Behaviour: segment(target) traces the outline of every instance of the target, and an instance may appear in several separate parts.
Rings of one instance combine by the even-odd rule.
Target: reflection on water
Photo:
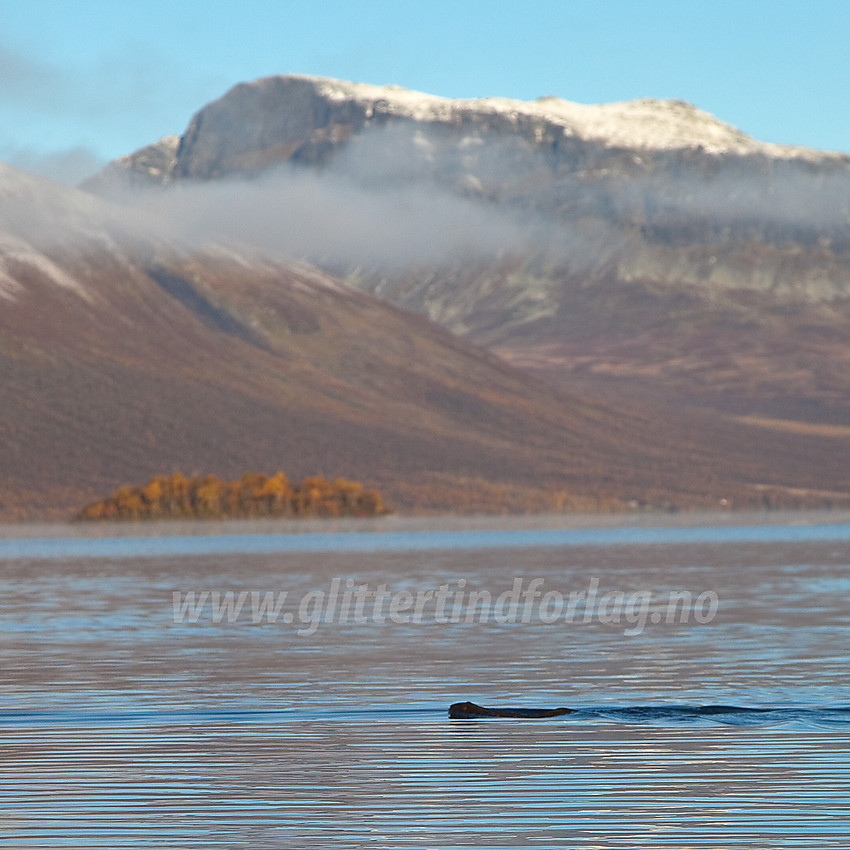
[[[12,848],[104,847],[535,847],[630,848],[847,847],[850,840],[850,698],[846,692],[850,551],[846,536],[791,535],[780,525],[773,541],[718,535],[714,543],[679,536],[662,543],[359,551],[225,553],[187,556],[13,559],[0,560],[0,693],[0,836]],[[310,636],[297,634],[299,600],[345,581],[398,593],[451,585],[503,594],[518,577],[567,598],[595,580],[608,605],[644,592],[661,601],[672,592],[717,593],[717,613],[707,622],[647,618],[639,634],[624,635],[624,624],[598,615],[545,622],[538,595],[528,617],[439,622],[431,606],[419,620],[323,617]],[[288,594],[275,619],[202,615],[175,622],[173,596],[205,590]],[[469,699],[484,705],[571,706],[577,713],[548,720],[448,720],[448,704]]]

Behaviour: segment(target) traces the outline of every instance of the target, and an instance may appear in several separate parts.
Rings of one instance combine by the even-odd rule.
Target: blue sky
[[[653,96],[688,100],[762,140],[850,152],[850,0],[525,0],[511,3],[504,0],[358,0],[242,0],[238,2],[199,0],[0,0],[0,160],[61,179],[77,180],[107,160],[184,129],[193,113],[236,83],[276,73],[306,73],[379,84],[392,83],[448,97],[505,96],[528,100],[550,94],[586,104]]]

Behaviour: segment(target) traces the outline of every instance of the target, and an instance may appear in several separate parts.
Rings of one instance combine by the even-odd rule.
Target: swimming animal
[[[541,718],[554,717],[572,713],[576,710],[562,707],[550,709],[498,707],[484,707],[471,702],[453,703],[449,708],[449,717],[455,719],[468,719],[502,717],[521,718]]]

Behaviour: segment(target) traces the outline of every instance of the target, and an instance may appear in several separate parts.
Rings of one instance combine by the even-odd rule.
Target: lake
[[[0,612],[0,845],[12,848],[361,848],[843,848],[850,846],[850,702],[845,681],[850,657],[850,516],[838,514],[495,518],[117,526],[12,526],[0,529]],[[449,704],[469,700],[486,706],[571,707],[575,713],[548,719],[449,720]]]

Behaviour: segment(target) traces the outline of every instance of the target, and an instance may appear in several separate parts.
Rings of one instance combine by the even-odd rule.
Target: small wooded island
[[[224,481],[212,475],[186,477],[178,471],[170,475],[157,475],[145,485],[124,485],[103,500],[92,502],[80,511],[76,519],[85,521],[110,520],[266,518],[372,517],[390,513],[378,491],[363,488],[362,484],[340,478],[330,481],[320,476],[307,477],[300,484],[291,482],[282,471],[272,476],[248,472],[237,481]]]

